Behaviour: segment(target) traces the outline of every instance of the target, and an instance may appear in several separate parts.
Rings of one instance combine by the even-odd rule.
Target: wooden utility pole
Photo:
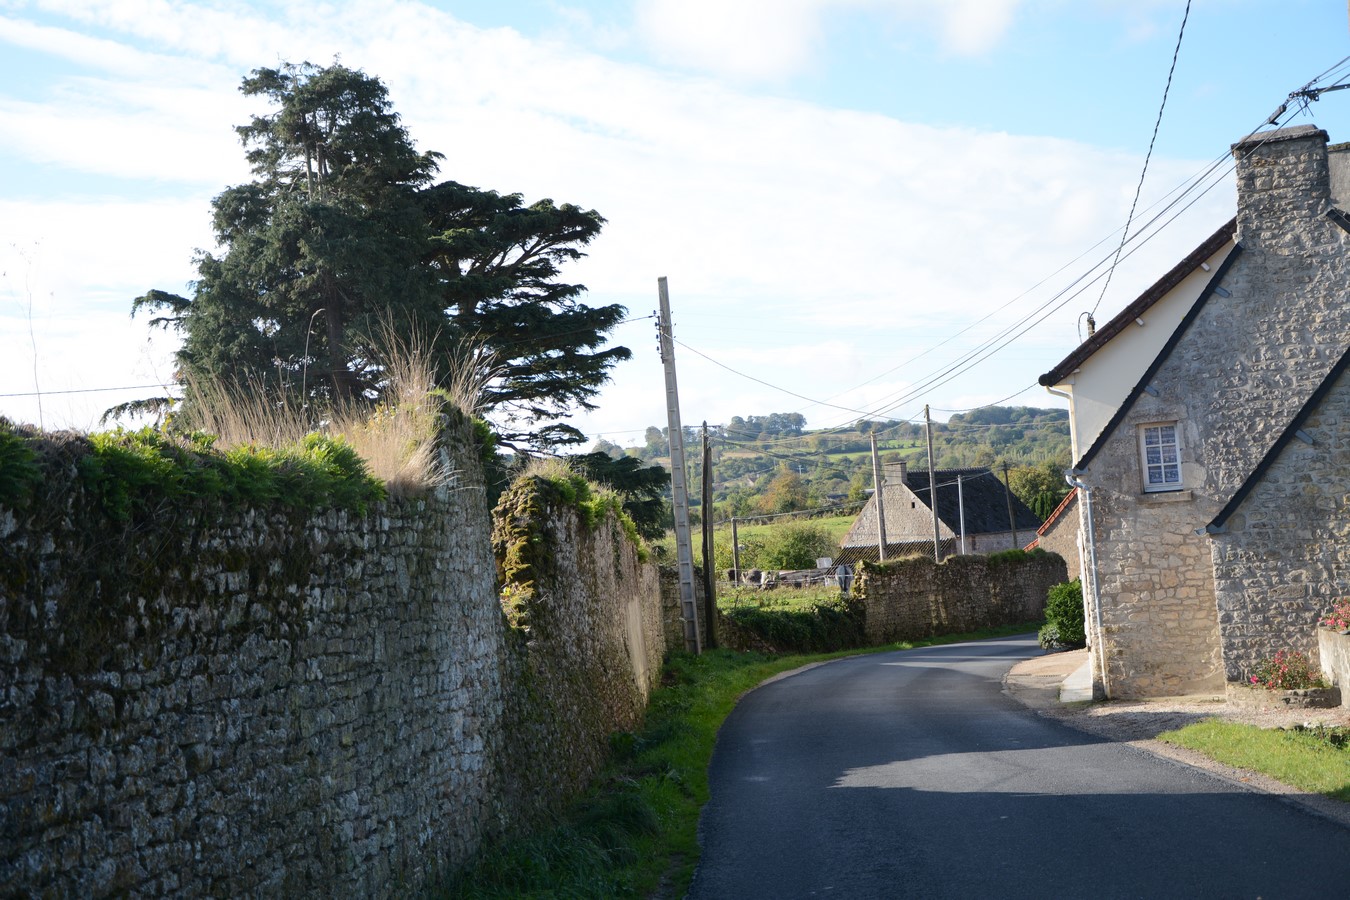
[[[940,541],[940,531],[937,499],[937,487],[935,477],[935,469],[931,419],[929,406],[925,405],[926,434],[930,488],[929,488],[933,527],[934,553],[935,561],[940,563],[942,559]]]
[[[702,427],[702,482],[701,486],[702,532],[702,559],[704,575],[705,599],[704,610],[706,645],[710,650],[718,647],[716,632],[716,583],[714,570],[713,535],[712,458],[707,424],[704,420]]]
[[[733,516],[731,520],[732,534],[732,551],[734,578],[734,582],[739,586],[742,581],[739,559],[738,522],[737,518]]]
[[[1019,549],[1019,544],[1014,511],[1012,501],[1012,493],[1010,488],[1008,465],[1005,459],[1003,466],[1005,495],[1013,541],[1013,545],[1012,549]]]
[[[968,555],[966,528],[964,509],[963,484],[963,476],[958,474],[957,478],[960,531],[960,555]]]
[[[886,546],[887,542],[885,528],[884,493],[875,432],[870,432],[871,453],[874,477],[874,496],[875,500],[878,536],[879,562],[886,562]]]
[[[673,345],[673,334],[666,276],[658,277],[660,354],[664,367],[668,417],[668,433],[671,456],[672,503],[675,523],[678,577],[686,652],[701,653],[701,642],[694,582],[688,512],[688,494]]]

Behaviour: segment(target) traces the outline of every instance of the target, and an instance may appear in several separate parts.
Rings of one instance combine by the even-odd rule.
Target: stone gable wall
[[[886,485],[884,494],[887,540],[890,544],[916,540],[931,540],[933,532],[932,509],[918,499],[905,485]],[[878,539],[875,499],[871,499],[851,527],[844,541],[844,546],[876,546]],[[942,538],[953,536],[951,530],[939,521],[939,531]]]
[[[1313,443],[1296,439],[1287,444],[1227,524],[1227,532],[1211,536],[1218,618],[1226,676],[1231,681],[1246,679],[1254,665],[1282,650],[1297,650],[1318,658],[1316,623],[1338,600],[1350,593],[1350,497],[1346,491],[1345,473],[1350,470],[1350,376],[1344,375],[1302,427]]]
[[[1105,686],[1113,697],[1150,696],[1222,690],[1225,673],[1209,538],[1198,535],[1247,476],[1350,341],[1350,309],[1345,254],[1347,236],[1323,215],[1329,203],[1325,133],[1314,131],[1242,149],[1238,168],[1240,253],[1221,282],[1229,296],[1213,295],[1151,381],[1152,393],[1142,393],[1090,465],[1086,480],[1092,486],[1102,607],[1102,642],[1108,659]],[[1139,424],[1176,420],[1183,458],[1181,492],[1144,494],[1137,445]]]
[[[1074,499],[1069,507],[1063,511],[1058,519],[1038,539],[1037,547],[1046,551],[1056,553],[1065,559],[1067,568],[1067,580],[1071,581],[1081,577],[1081,560],[1079,534],[1079,499]]]
[[[506,625],[499,601],[481,477],[468,424],[460,421],[443,440],[458,483],[423,498],[374,503],[365,513],[225,509],[217,502],[180,501],[123,524],[101,516],[71,467],[51,472],[35,505],[23,511],[0,508],[0,895],[387,896],[414,894],[508,828],[543,814],[574,794],[597,767],[608,732],[633,725],[658,674],[663,647],[656,570],[638,559],[612,519],[586,529],[573,509],[548,509],[540,533],[558,546],[546,612],[527,637]]]
[[[977,630],[988,627],[1042,620],[1049,588],[1067,580],[1064,560],[1055,554],[1028,554],[1020,559],[993,559],[983,556],[952,557],[939,564],[928,558],[911,558],[883,564],[863,563],[855,584],[855,597],[864,607],[867,639],[873,645]]]

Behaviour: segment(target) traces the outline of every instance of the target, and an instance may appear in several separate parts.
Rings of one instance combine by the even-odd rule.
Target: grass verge
[[[1206,720],[1177,730],[1160,734],[1158,740],[1197,751],[1225,765],[1256,771],[1289,785],[1345,802],[1350,802],[1350,750],[1346,729],[1326,727],[1299,727],[1292,729],[1267,729],[1216,720]]]
[[[680,897],[685,895],[698,860],[697,825],[701,808],[708,798],[707,771],[718,731],[740,696],[772,676],[807,664],[848,656],[1034,632],[1036,622],[1019,626],[837,653],[777,657],[720,650],[697,656],[679,654],[666,663],[662,686],[654,691],[642,730],[612,735],[613,759],[586,796],[538,830],[499,841],[445,885],[438,895],[446,898]]]

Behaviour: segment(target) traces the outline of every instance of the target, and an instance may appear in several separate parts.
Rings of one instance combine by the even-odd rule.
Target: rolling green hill
[[[881,462],[928,466],[925,431],[923,423],[862,420],[842,428],[810,431],[800,413],[776,413],[765,416],[735,416],[725,425],[711,426],[714,520],[836,507],[821,514],[854,513],[872,487],[871,436],[876,434]],[[1067,411],[1063,409],[995,406],[952,415],[947,422],[932,425],[936,468],[986,466],[999,470],[1007,462],[1013,491],[1034,509],[1052,509],[1067,490],[1059,473],[1069,465],[1070,443]],[[614,455],[627,454],[669,468],[669,453],[666,429],[650,426],[643,447],[622,448],[601,440],[593,449]],[[686,458],[690,464],[691,509],[696,519],[701,511],[701,428],[686,427],[685,436]]]

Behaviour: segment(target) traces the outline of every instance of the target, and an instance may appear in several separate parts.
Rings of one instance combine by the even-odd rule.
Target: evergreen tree
[[[622,496],[624,510],[634,522],[640,535],[650,540],[658,539],[664,534],[671,517],[670,508],[664,497],[669,488],[670,474],[660,466],[644,466],[639,459],[629,456],[615,458],[603,452],[595,451],[587,454],[568,457],[578,471],[590,480],[612,488]]]
[[[185,340],[178,356],[181,377],[239,386],[324,407],[332,403],[379,399],[386,385],[380,358],[380,332],[387,328],[429,347],[440,378],[452,379],[462,341],[477,342],[492,354],[496,369],[483,398],[505,446],[519,449],[581,442],[581,432],[562,421],[576,408],[590,409],[612,366],[632,355],[623,347],[605,347],[607,333],[625,316],[621,305],[590,308],[581,302],[584,286],[557,282],[563,263],[579,258],[605,222],[597,212],[543,200],[525,207],[521,197],[434,180],[441,155],[417,152],[378,79],[337,64],[321,68],[307,63],[255,70],[241,85],[244,95],[270,100],[273,110],[238,128],[255,180],[225,190],[213,202],[213,227],[222,252],[201,254],[191,298],[153,290],[134,301],[133,311],[154,310],[152,324],[179,329]]]

